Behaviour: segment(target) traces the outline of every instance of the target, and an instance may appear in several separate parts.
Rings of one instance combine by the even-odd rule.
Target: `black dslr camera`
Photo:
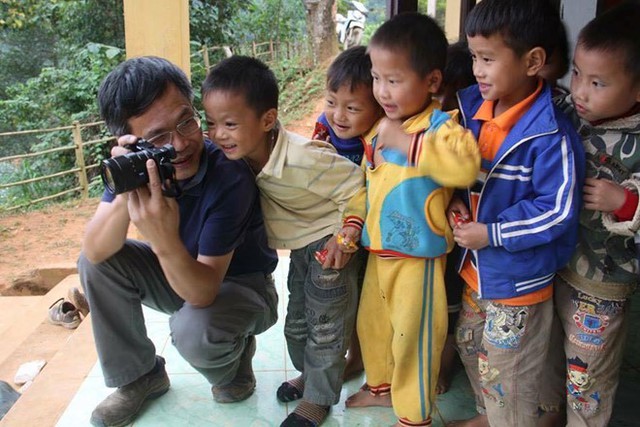
[[[149,179],[145,161],[152,158],[156,163],[163,189],[163,195],[170,197],[176,197],[180,194],[175,177],[175,170],[170,160],[176,157],[176,152],[173,146],[169,144],[158,148],[140,137],[134,144],[129,144],[125,146],[131,153],[103,160],[101,171],[101,176],[106,189],[111,193],[115,195],[136,189],[148,183]]]

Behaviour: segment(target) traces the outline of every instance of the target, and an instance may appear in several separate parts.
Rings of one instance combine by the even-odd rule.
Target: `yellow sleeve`
[[[343,226],[350,225],[362,230],[364,224],[364,220],[366,216],[366,200],[367,196],[366,187],[362,187],[349,201],[346,208],[343,213]]]
[[[363,227],[366,216],[366,205],[367,197],[366,182],[365,186],[360,189],[349,201],[346,208],[343,213],[343,226],[350,225],[362,229]],[[361,167],[366,179],[367,165],[367,153],[371,155],[372,144],[372,140],[377,134],[380,120],[363,136],[365,147],[365,153],[361,163]]]
[[[457,123],[453,118],[445,122],[434,131],[427,131],[423,136],[418,156],[418,166],[424,174],[429,176],[442,185],[448,187],[457,187],[462,188],[471,185],[475,180],[480,167],[481,158],[476,140],[471,132]]]

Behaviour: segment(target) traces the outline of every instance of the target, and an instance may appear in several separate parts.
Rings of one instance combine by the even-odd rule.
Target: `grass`
[[[317,99],[323,92],[325,88],[326,70],[326,66],[308,66],[300,65],[289,68],[287,64],[283,64],[281,70],[276,70],[277,74],[287,73],[289,75],[278,75],[279,81],[284,82],[281,91],[279,99],[279,114],[280,120],[285,127],[292,122],[299,120],[313,111],[314,105],[313,100]]]

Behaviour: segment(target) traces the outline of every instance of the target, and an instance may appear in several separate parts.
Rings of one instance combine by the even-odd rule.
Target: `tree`
[[[312,51],[314,63],[319,64],[323,63],[338,53],[338,44],[335,32],[336,0],[303,0],[307,13],[306,19],[307,25],[307,30]]]

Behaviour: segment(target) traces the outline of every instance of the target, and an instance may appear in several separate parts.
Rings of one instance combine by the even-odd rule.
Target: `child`
[[[337,56],[328,69],[326,85],[326,100],[324,111],[317,120],[312,138],[330,142],[340,154],[360,166],[364,150],[362,135],[369,131],[382,115],[383,111],[373,96],[372,87],[371,62],[365,46],[355,46],[344,51]],[[344,377],[347,380],[361,373],[363,369],[362,357],[356,327],[354,329],[347,355]],[[358,284],[361,286],[366,266],[366,258],[363,258]],[[361,250],[357,256],[366,257],[366,251]]]
[[[341,215],[348,201],[364,184],[362,171],[357,165],[336,153],[335,149],[326,142],[310,140],[288,132],[277,122],[278,85],[272,71],[257,59],[240,56],[224,59],[210,71],[203,85],[203,99],[209,136],[230,159],[244,159],[255,174],[270,246],[279,249],[290,249],[291,260],[288,279],[289,299],[285,324],[285,334],[291,360],[302,375],[281,385],[277,392],[278,400],[289,402],[300,398],[304,399],[280,426],[285,427],[317,426],[323,422],[331,406],[339,401],[346,354],[353,328],[357,304],[357,282],[361,259],[339,252],[334,235],[340,230]],[[327,250],[326,260],[321,265],[313,256],[323,249]]]
[[[452,235],[444,212],[455,186],[463,187],[473,182],[479,167],[479,155],[476,142],[450,115],[441,111],[439,102],[432,97],[439,92],[446,58],[447,42],[443,32],[432,18],[415,13],[399,14],[383,24],[372,37],[369,52],[371,57],[374,96],[385,112],[385,117],[366,137],[364,165],[368,184],[349,204],[342,233],[347,243],[358,240],[362,230],[362,244],[370,251],[358,315],[358,333],[360,338],[367,382],[363,389],[347,400],[347,406],[389,405],[389,399],[399,420],[395,426],[430,426],[441,353],[446,339],[447,319],[446,299],[443,279],[446,255],[453,245]]]
[[[640,211],[638,203],[640,159],[640,4],[630,2],[610,10],[591,21],[580,32],[574,54],[570,96],[560,105],[570,116],[578,128],[587,156],[587,177],[583,191],[583,207],[580,217],[580,237],[577,248],[567,267],[559,272],[555,285],[555,301],[565,343],[557,347],[559,357],[550,354],[550,359],[559,362],[560,371],[554,380],[546,383],[566,390],[568,425],[600,426],[609,425],[621,365],[629,313],[630,297],[638,285],[638,265],[633,237],[640,227]]]
[[[558,13],[544,2],[537,0],[484,0],[472,9],[465,26],[477,84],[458,93],[464,125],[476,135],[482,158],[482,167],[474,186],[467,191],[463,200],[455,198],[449,206],[450,213],[456,213],[470,221],[456,226],[451,222],[456,242],[463,250],[459,271],[466,284],[456,334],[458,349],[475,394],[479,415],[454,425],[477,426],[535,426],[538,420],[538,383],[543,371],[553,316],[552,283],[556,271],[566,264],[576,244],[579,206],[579,193],[584,173],[584,156],[578,136],[566,117],[554,109],[549,88],[538,75],[553,41],[554,29],[561,24]]]
[[[344,51],[337,56],[328,69],[326,87],[326,101],[323,113],[318,118],[312,138],[329,142],[335,147],[338,153],[360,166],[364,149],[361,136],[368,131],[382,115],[382,109],[376,101],[372,92],[371,62],[365,46],[355,46]]]
[[[456,264],[460,256],[460,249],[456,244],[452,251],[448,254],[445,272],[445,280],[448,309],[448,325],[447,336],[441,359],[441,365],[436,388],[437,394],[442,394],[448,391],[454,369],[459,361],[455,346],[455,327],[461,307],[462,291],[464,284],[457,271]],[[457,91],[472,85],[476,82],[473,74],[471,57],[466,42],[461,41],[450,45],[447,50],[447,60],[443,75],[443,82],[439,96],[443,112],[459,108],[456,95]]]

